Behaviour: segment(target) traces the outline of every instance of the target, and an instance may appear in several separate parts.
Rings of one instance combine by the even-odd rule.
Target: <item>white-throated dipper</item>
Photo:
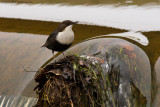
[[[78,21],[74,22],[73,22],[69,20],[66,20],[61,23],[60,24],[56,30],[52,32],[48,38],[47,37],[46,43],[41,47],[46,47],[51,50],[52,50],[53,55],[55,50],[56,51],[61,52],[69,48],[73,42],[74,38],[74,34],[72,30],[72,26],[77,23],[78,23]]]

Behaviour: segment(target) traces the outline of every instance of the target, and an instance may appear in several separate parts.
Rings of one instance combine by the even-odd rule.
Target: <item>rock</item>
[[[127,41],[121,39],[113,38],[99,38],[87,41],[78,44],[74,46],[65,52],[66,58],[62,59],[63,55],[59,55],[44,68],[46,73],[45,75],[51,74],[55,78],[47,79],[43,86],[39,89],[40,93],[43,93],[47,91],[52,97],[56,98],[56,102],[52,103],[47,102],[47,104],[52,104],[56,105],[61,103],[64,107],[69,105],[72,106],[90,106],[122,106],[145,106],[150,105],[151,93],[151,74],[149,61],[147,55],[137,46]],[[54,84],[54,88],[48,92],[50,85],[46,83],[49,79],[51,84]],[[64,86],[63,94],[59,92],[62,86]],[[81,71],[82,75],[77,75],[79,71]],[[39,104],[42,104],[39,98]],[[68,85],[70,84],[75,84],[72,86]],[[69,58],[74,55],[74,58]],[[55,90],[59,90],[56,93]],[[58,97],[59,94],[62,97]],[[81,79],[79,78],[83,75]],[[42,97],[42,95],[43,94],[39,94]],[[81,69],[85,69],[84,71]],[[65,98],[67,99],[60,99]]]

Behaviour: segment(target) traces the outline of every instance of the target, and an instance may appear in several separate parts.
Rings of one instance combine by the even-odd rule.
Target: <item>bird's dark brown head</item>
[[[60,24],[64,24],[70,26],[68,25],[72,25],[78,23],[78,21],[74,22],[73,22],[69,20],[65,20]]]
[[[65,21],[61,22],[57,30],[61,32],[62,31],[67,27],[71,25],[73,25],[77,23],[78,23],[78,21],[74,22],[69,20],[63,20]]]

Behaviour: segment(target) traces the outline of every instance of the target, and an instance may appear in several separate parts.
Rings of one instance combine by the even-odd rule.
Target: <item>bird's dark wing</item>
[[[58,35],[58,33],[59,32],[55,31],[54,32],[53,31],[47,39],[46,42],[42,47],[46,47],[50,49],[52,49],[53,44],[54,46],[56,35]]]

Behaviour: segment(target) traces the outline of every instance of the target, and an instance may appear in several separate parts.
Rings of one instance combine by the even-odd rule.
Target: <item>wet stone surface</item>
[[[69,49],[69,53],[65,52],[65,55],[68,57],[67,55],[80,55],[81,57],[90,61],[90,63],[86,63],[82,61],[78,61],[78,66],[72,63],[69,67],[67,63],[71,63],[73,61],[68,58],[63,59],[64,61],[61,60],[63,56],[62,54],[56,58],[49,64],[44,69],[44,71],[50,74],[54,74],[54,78],[58,78],[61,77],[59,83],[64,83],[66,88],[67,81],[66,83],[66,79],[67,80],[74,82],[77,90],[78,94],[72,93],[76,91],[74,90],[70,91],[70,97],[67,96],[67,98],[71,98],[67,104],[74,105],[76,100],[72,99],[75,95],[79,100],[82,96],[77,96],[81,93],[87,93],[87,90],[82,91],[78,91],[79,90],[87,87],[90,93],[85,96],[85,98],[88,98],[87,95],[92,95],[90,100],[88,104],[94,105],[117,106],[146,106],[150,105],[151,101],[151,73],[150,68],[149,61],[145,53],[139,47],[121,39],[111,38],[98,38],[100,39],[95,39],[84,42],[77,45]],[[81,85],[76,85],[77,80],[77,76],[74,77],[73,75],[77,75],[78,70],[82,70],[81,66],[86,66],[88,72],[89,72],[95,74],[93,77],[89,75],[89,77],[83,75],[87,74],[83,74],[82,78],[85,78],[85,86],[81,80]],[[47,83],[48,80],[46,79],[42,86],[45,86],[45,88],[41,88],[38,90],[44,89],[43,91],[51,88],[46,88],[46,86],[50,86]],[[57,86],[54,82],[58,80],[52,79],[52,81],[57,88]],[[95,87],[100,87],[95,89],[93,88],[89,89],[92,85]],[[96,64],[97,62],[100,66],[93,66],[92,65]],[[64,69],[66,65],[71,69]],[[89,81],[91,79],[93,84],[91,85]],[[81,104],[86,101],[80,101]],[[99,103],[95,103],[97,99]],[[100,84],[96,86],[95,84]],[[63,64],[59,62],[65,63]],[[87,103],[83,103],[84,105]],[[94,73],[92,72],[93,69]],[[51,95],[53,94],[48,94]]]

